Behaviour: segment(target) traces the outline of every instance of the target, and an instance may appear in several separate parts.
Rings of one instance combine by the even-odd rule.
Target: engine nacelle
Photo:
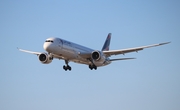
[[[101,59],[101,53],[99,51],[96,51],[92,52],[91,56],[93,60],[98,61]]]
[[[53,58],[53,57],[46,53],[41,53],[38,57],[40,62],[44,64],[48,64],[52,62]]]
[[[93,59],[93,63],[97,66],[102,66],[104,62],[106,59],[106,58],[102,52],[98,51],[94,51],[93,53],[92,51],[91,58]]]

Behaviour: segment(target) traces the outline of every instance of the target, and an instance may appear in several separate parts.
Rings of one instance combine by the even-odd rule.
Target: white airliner
[[[103,47],[101,51],[88,48],[68,41],[60,38],[47,38],[43,46],[44,50],[48,51],[47,52],[47,53],[36,52],[20,49],[18,48],[20,51],[29,53],[37,55],[40,62],[44,64],[48,64],[52,62],[53,58],[61,59],[64,60],[66,65],[62,66],[65,71],[70,70],[70,72],[72,68],[67,64],[72,61],[73,62],[77,63],[84,64],[88,65],[91,70],[95,69],[96,71],[97,67],[104,66],[109,64],[113,61],[122,60],[135,59],[133,58],[126,58],[110,59],[109,57],[112,55],[125,54],[131,52],[137,52],[146,48],[155,47],[155,46],[159,46],[170,43],[171,42],[168,42],[156,44],[145,46],[138,47],[134,48],[123,49],[117,50],[109,50],[109,48],[111,37],[111,33],[109,33]]]

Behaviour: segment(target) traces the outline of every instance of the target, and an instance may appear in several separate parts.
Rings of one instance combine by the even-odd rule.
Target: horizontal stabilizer
[[[135,59],[137,58],[120,58],[118,59],[111,59],[108,61],[112,61],[125,60]]]

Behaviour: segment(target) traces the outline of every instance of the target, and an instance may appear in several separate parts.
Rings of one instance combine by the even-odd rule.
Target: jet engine
[[[53,58],[52,56],[46,53],[41,53],[38,57],[40,62],[44,64],[48,64],[52,62]]]
[[[97,66],[99,66],[103,64],[105,62],[106,58],[102,52],[100,51],[94,51],[93,53],[92,51],[91,58],[93,59],[93,63]]]

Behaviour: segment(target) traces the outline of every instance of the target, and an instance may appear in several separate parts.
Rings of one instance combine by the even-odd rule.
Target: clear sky
[[[87,1],[81,0],[76,1],[46,0],[0,0],[0,53],[0,110],[89,110],[180,110],[180,0],[104,0],[100,1],[94,0]],[[17,51],[17,47],[33,51],[44,52],[43,48],[43,44],[46,38],[51,37],[58,37],[78,43],[94,49],[101,49],[108,32],[112,32],[112,37],[110,49],[121,49],[158,43],[171,41],[171,44],[143,50],[137,53],[132,53],[124,55],[114,56],[112,58],[134,57],[138,59],[133,60],[113,62],[112,64],[105,67],[101,67],[96,71],[92,71],[85,65],[70,63],[73,71],[65,72],[62,68],[64,61],[54,59],[52,63],[47,65],[41,64],[38,60],[38,56]]]

